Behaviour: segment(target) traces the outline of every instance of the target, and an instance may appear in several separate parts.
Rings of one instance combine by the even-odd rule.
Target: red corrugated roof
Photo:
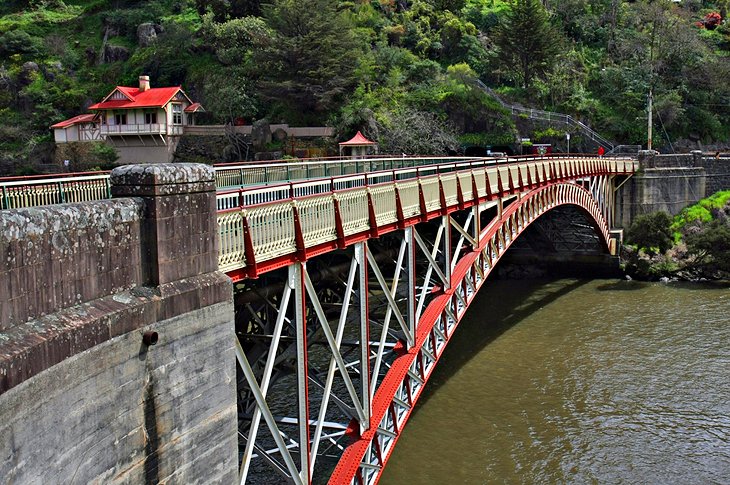
[[[49,128],[55,129],[53,128],[65,128],[76,124],[93,122],[95,117],[98,115],[94,114],[82,114],[71,118],[53,125]]]
[[[205,111],[200,103],[196,102],[187,107],[184,111],[187,113],[194,113],[200,111]]]
[[[90,106],[89,109],[97,110],[110,109],[126,109],[156,107],[163,107],[181,90],[181,86],[172,87],[151,88],[145,91],[141,91],[137,88],[117,86],[115,90],[101,102]],[[130,99],[128,100],[107,100],[115,91],[119,91]]]
[[[348,141],[339,143],[340,146],[359,146],[372,145],[376,145],[377,143],[370,140],[363,136],[359,130],[356,135]]]

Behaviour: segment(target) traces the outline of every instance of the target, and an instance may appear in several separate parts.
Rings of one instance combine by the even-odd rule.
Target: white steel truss
[[[542,187],[453,213],[389,233],[385,239],[361,241],[338,253],[348,261],[340,272],[344,277],[334,285],[331,278],[311,275],[308,262],[293,262],[286,268],[287,276],[276,303],[276,315],[271,332],[267,333],[268,351],[257,357],[259,372],[256,376],[244,348],[237,340],[237,359],[256,405],[245,414],[240,431],[246,439],[241,453],[240,484],[251,475],[252,464],[292,483],[310,484],[317,473],[332,473],[330,483],[376,483],[421,392],[457,326],[484,281],[511,243],[537,218],[558,205],[578,205],[594,219],[604,242],[609,238],[607,221],[610,211],[611,177],[595,177],[588,180],[588,189],[577,183],[546,184]],[[273,384],[287,390],[289,406],[278,412],[281,400],[269,401]],[[274,379],[278,362],[291,359],[294,377]],[[482,214],[496,207],[495,216],[482,227]]]

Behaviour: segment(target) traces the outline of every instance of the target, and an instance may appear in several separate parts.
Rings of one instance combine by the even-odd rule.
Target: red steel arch
[[[600,207],[590,192],[581,186],[573,183],[557,183],[535,189],[521,196],[513,203],[481,233],[478,246],[458,261],[451,275],[452,285],[430,303],[423,313],[417,325],[415,344],[410,350],[403,348],[376,392],[372,404],[371,427],[365,431],[345,450],[329,480],[329,484],[372,484],[376,483],[424,387],[460,321],[487,277],[514,240],[533,222],[550,210],[561,205],[573,205],[582,209],[590,218],[605,250],[609,248],[609,228]]]

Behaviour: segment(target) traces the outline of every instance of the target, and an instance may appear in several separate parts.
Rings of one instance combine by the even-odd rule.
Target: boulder
[[[121,61],[126,61],[130,56],[130,52],[126,47],[107,44],[104,49],[103,58],[103,63],[111,63]]]
[[[137,31],[137,39],[139,47],[147,47],[149,46],[157,41],[158,34],[162,33],[163,29],[161,25],[150,23],[143,23],[138,26]]]
[[[272,139],[272,134],[270,128],[270,122],[266,119],[256,120],[252,125],[251,140],[255,151],[263,151],[267,144],[271,143]]]
[[[287,139],[288,135],[286,131],[285,130],[281,128],[277,128],[272,134],[272,139],[278,142],[283,142]]]

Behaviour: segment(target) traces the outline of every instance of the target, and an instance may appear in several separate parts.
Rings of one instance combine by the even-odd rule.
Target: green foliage
[[[274,33],[273,40],[269,46],[256,52],[255,58],[262,72],[260,86],[262,95],[276,104],[281,113],[291,120],[310,122],[321,122],[328,112],[337,108],[356,81],[352,69],[365,47],[354,34],[351,20],[336,9],[334,3],[328,0],[276,0],[263,8],[267,23]]]
[[[238,18],[220,23],[215,22],[212,15],[205,15],[199,33],[206,46],[214,50],[218,60],[226,66],[245,62],[251,55],[252,49],[257,46],[266,46],[270,44],[273,34],[262,19],[255,17]]]
[[[707,15],[716,11],[727,17],[727,1],[637,2],[570,0],[543,3],[536,0],[381,0],[377,1],[273,0],[263,9],[261,0],[7,0],[0,3],[0,108],[6,127],[0,137],[0,157],[19,159],[37,154],[51,123],[77,114],[118,84],[135,85],[139,74],[149,74],[154,86],[183,85],[191,96],[205,105],[212,123],[259,117],[296,124],[330,123],[349,135],[354,129],[385,127],[411,112],[431,112],[439,123],[449,123],[462,140],[486,145],[510,143],[517,137],[514,121],[497,103],[474,86],[477,78],[492,86],[506,99],[541,108],[568,113],[621,144],[643,143],[646,137],[646,98],[650,86],[654,93],[655,144],[686,137],[714,143],[730,138],[730,22],[706,24]],[[128,61],[105,64],[99,58],[103,42],[126,47],[131,55]],[[154,44],[145,48],[137,44],[137,27],[145,21],[163,25]],[[537,140],[564,136],[543,129],[532,137]]]
[[[0,56],[4,57],[8,57],[14,54],[19,54],[29,56],[37,55],[41,48],[41,39],[32,36],[23,30],[18,29],[9,31],[0,36]]]
[[[114,147],[105,143],[101,143],[93,142],[91,150],[91,154],[95,159],[99,161],[102,167],[108,167],[113,165],[119,157],[118,153]]]
[[[679,214],[674,217],[670,228],[673,234],[674,240],[678,242],[681,238],[681,234],[685,227],[693,222],[708,223],[714,219],[713,213],[716,213],[727,205],[730,200],[730,191],[720,191],[707,198],[701,200],[697,203],[682,210]]]
[[[458,139],[462,146],[476,146],[487,147],[499,145],[510,145],[513,141],[512,133],[508,132],[473,133],[467,133],[459,135]]]
[[[565,138],[565,132],[551,127],[549,127],[543,130],[537,130],[533,131],[532,136],[536,141],[558,138]]]
[[[474,24],[481,32],[488,33],[499,24],[499,19],[504,16],[509,7],[509,3],[501,0],[492,0],[488,1],[480,0],[467,0],[463,11],[463,15],[466,20]]]
[[[670,225],[672,221],[669,215],[663,211],[639,216],[633,221],[627,233],[627,242],[634,245],[648,253],[665,253],[672,245],[672,234],[670,229]]]
[[[550,16],[539,0],[515,0],[506,14],[504,20],[497,29],[495,40],[498,46],[499,60],[511,70],[516,79],[522,87],[529,88],[534,78],[542,76],[549,68],[560,51],[561,39],[558,33],[551,24]]]
[[[717,219],[704,226],[701,231],[687,235],[686,240],[688,251],[697,258],[700,264],[725,272],[730,272],[730,221],[721,219]]]

